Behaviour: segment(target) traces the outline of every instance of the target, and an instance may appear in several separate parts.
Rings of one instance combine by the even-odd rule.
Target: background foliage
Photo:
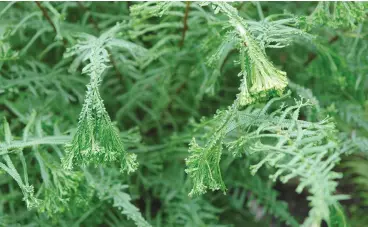
[[[0,113],[2,120],[0,134],[0,226],[257,226],[368,226],[366,215],[368,207],[368,80],[367,3],[353,2],[85,2],[0,2]]]

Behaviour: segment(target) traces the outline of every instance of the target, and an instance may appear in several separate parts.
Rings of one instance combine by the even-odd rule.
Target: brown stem
[[[40,3],[41,2],[35,2],[39,8],[42,12],[44,16],[52,27],[55,33],[57,32],[56,28],[54,24],[49,16],[47,11],[46,10]]]
[[[304,63],[304,67],[308,66],[312,61],[316,59],[317,55],[314,53],[310,53],[309,52],[308,57],[307,61]],[[328,44],[332,44],[338,40],[340,38],[338,37],[340,36],[336,35],[330,39],[328,43]]]
[[[36,1],[35,3],[36,3],[39,8],[42,12],[44,16],[48,22],[52,27],[55,33],[57,34],[57,30],[53,22],[48,14],[47,10],[40,4],[41,3]],[[66,45],[66,41],[63,37],[63,42],[64,46]]]
[[[340,36],[336,35],[329,40],[329,44],[331,44],[335,42],[340,38],[338,37]]]
[[[185,12],[183,22],[183,27],[181,40],[179,44],[179,47],[183,47],[185,38],[186,32],[188,29],[188,25],[187,23],[188,17],[190,6],[190,2],[188,1],[187,0],[186,5]]]
[[[306,67],[318,56],[314,53],[308,53],[308,58],[306,62],[304,64],[305,68]]]

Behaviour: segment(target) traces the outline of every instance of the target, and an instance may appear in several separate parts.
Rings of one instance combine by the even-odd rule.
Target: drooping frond
[[[119,24],[97,38],[86,34],[80,35],[84,40],[79,43],[69,50],[67,56],[71,56],[77,54],[83,57],[84,60],[88,60],[90,62],[84,67],[82,72],[90,75],[90,82],[87,86],[87,90],[85,100],[79,118],[78,127],[71,143],[66,146],[66,156],[63,160],[63,166],[67,169],[72,169],[73,165],[86,165],[93,164],[97,165],[117,161],[121,164],[121,171],[129,173],[133,172],[137,169],[136,155],[128,153],[125,149],[120,137],[118,131],[112,123],[106,110],[102,99],[99,92],[99,88],[102,78],[102,74],[108,66],[109,58],[106,47],[112,39],[112,35],[119,29]]]
[[[255,39],[251,31],[247,22],[239,16],[237,10],[227,3],[223,2],[224,3],[215,3],[217,9],[223,13],[229,18],[229,23],[233,26],[234,31],[237,35],[239,40],[238,47],[240,51],[240,59],[242,66],[242,83],[240,87],[240,91],[238,98],[240,105],[247,105],[260,98],[268,97],[269,95],[276,94],[281,95],[287,84],[286,72],[277,69],[267,57],[264,51]]]
[[[222,179],[219,163],[221,159],[224,138],[226,134],[227,126],[231,120],[233,120],[235,113],[235,106],[230,108],[226,111],[218,112],[213,119],[215,123],[212,131],[208,135],[210,139],[201,146],[196,142],[195,138],[192,139],[189,150],[190,156],[186,160],[187,167],[186,171],[193,182],[193,187],[189,195],[191,196],[205,193],[209,189],[226,191],[225,185]]]

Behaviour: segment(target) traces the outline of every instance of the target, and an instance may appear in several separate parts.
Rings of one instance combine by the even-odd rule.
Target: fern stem
[[[49,137],[38,138],[29,141],[23,142],[25,141],[14,141],[9,145],[0,144],[0,150],[3,150],[0,152],[0,156],[15,152],[19,149],[20,149],[37,145],[54,144],[54,145],[63,144],[70,141],[72,137],[68,136],[47,136]]]
[[[55,31],[57,31],[55,26],[48,14],[47,10],[43,7],[42,6],[40,3],[40,2],[35,1],[37,2],[35,2],[39,8],[42,12],[44,16],[52,27],[55,33],[57,32]]]
[[[185,36],[188,29],[189,28],[187,23],[189,11],[190,9],[190,2],[188,1],[187,0],[186,5],[185,12],[183,22],[183,27],[181,40],[179,44],[179,47],[182,48],[184,44]]]
[[[39,8],[42,12],[44,16],[48,22],[52,27],[55,33],[57,34],[57,30],[56,27],[48,14],[47,10],[40,4],[41,3],[36,1],[35,3],[36,3]],[[63,37],[63,43],[65,47],[66,45],[67,44],[65,39]]]

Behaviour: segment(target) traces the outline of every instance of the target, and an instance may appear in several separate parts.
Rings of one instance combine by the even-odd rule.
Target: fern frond
[[[142,216],[139,210],[135,205],[131,203],[131,199],[130,195],[122,191],[129,186],[114,181],[111,176],[115,174],[110,174],[111,177],[101,176],[97,178],[85,171],[85,175],[86,175],[89,182],[96,190],[100,199],[103,200],[113,200],[113,206],[121,210],[121,213],[125,215],[130,219],[133,220],[136,226],[143,227],[152,227]]]
[[[353,181],[357,186],[357,191],[358,191],[364,205],[368,205],[368,162],[367,158],[361,157],[357,157],[352,159],[344,163],[343,162],[343,166],[348,168],[348,172],[349,174],[353,174]]]
[[[133,17],[141,16],[145,18],[141,18],[144,19],[154,16],[163,16],[174,4],[176,5],[183,4],[179,2],[175,3],[176,2],[145,2],[147,3],[133,5],[130,9]]]
[[[311,42],[315,40],[315,36],[314,36],[299,28],[300,26],[300,18],[291,15],[283,14],[278,15],[276,14],[265,18],[261,21],[256,21],[248,20],[246,21],[249,26],[249,29],[262,49],[271,48],[283,48],[295,43],[305,44]]]
[[[226,111],[219,111],[214,117],[213,121],[216,122],[211,133],[210,138],[201,148],[197,143],[194,137],[189,145],[190,156],[186,160],[187,167],[186,172],[192,180],[194,185],[189,195],[190,196],[206,193],[207,189],[227,191],[225,185],[222,179],[219,163],[221,159],[223,143],[223,140],[226,134],[227,125],[233,118],[235,114],[235,110],[236,106],[234,105]]]
[[[43,181],[42,194],[41,192],[42,198],[39,208],[40,213],[46,212],[47,215],[52,218],[61,218],[57,215],[67,212],[70,212],[70,208],[83,210],[88,204],[93,194],[92,188],[88,186],[85,181],[82,172],[65,170],[60,165],[52,156],[46,153],[42,154],[40,153],[38,148],[34,148],[35,155],[41,170],[41,176]]]
[[[243,154],[252,155],[257,153],[263,155],[258,164],[252,166],[251,170],[254,175],[261,166],[268,164],[278,170],[270,177],[274,180],[279,179],[285,183],[297,176],[301,182],[295,191],[301,193],[305,187],[312,194],[308,198],[311,202],[310,214],[304,225],[308,226],[314,223],[319,223],[323,220],[329,221],[329,206],[346,197],[341,195],[337,196],[333,194],[337,185],[336,180],[342,176],[330,170],[340,160],[338,156],[348,150],[340,149],[337,141],[333,136],[335,132],[334,125],[327,120],[314,123],[298,120],[300,109],[311,104],[307,102],[298,101],[296,105],[279,109],[272,113],[266,112],[274,101],[270,101],[263,109],[253,109],[249,108],[243,111],[226,112],[223,119],[216,118],[206,123],[208,128],[203,128],[213,132],[214,136],[206,142],[206,147],[200,148],[196,143],[192,143],[190,149],[198,151],[187,158],[187,171],[194,185],[191,194],[203,194],[207,188],[214,190],[218,189],[225,190],[218,165],[221,155],[222,144],[236,157]],[[215,126],[219,123],[221,127]]]
[[[333,28],[343,27],[352,28],[356,28],[357,24],[363,21],[366,16],[365,8],[365,4],[360,2],[351,2],[345,1],[347,2],[319,2],[313,13],[306,19],[309,28],[316,25],[324,25],[324,24]]]
[[[240,62],[248,62],[247,68],[249,68],[248,74],[243,66],[241,73],[243,77],[239,95],[238,98],[240,105],[246,105],[251,103],[256,100],[277,94],[280,95],[283,91],[287,84],[286,72],[277,69],[268,59],[264,51],[255,39],[249,28],[248,23],[242,18],[238,14],[237,10],[227,3],[224,2],[220,3],[214,3],[217,7],[217,9],[224,13],[229,19],[229,23],[233,26],[234,30],[238,36],[238,47],[241,52]],[[249,60],[247,60],[244,53],[245,53],[249,56]]]
[[[368,132],[368,115],[365,109],[365,108],[360,105],[352,103],[346,103],[343,108],[339,111],[339,114],[342,120],[343,120],[347,123],[352,126],[354,126],[367,132]]]
[[[242,168],[240,169],[237,168],[230,172],[237,175],[234,186],[246,189],[242,192],[247,192],[249,201],[249,205],[255,203],[263,208],[267,214],[271,215],[286,223],[287,225],[292,226],[299,226],[298,222],[290,213],[288,209],[288,205],[286,202],[278,200],[278,192],[272,188],[271,182],[263,180],[259,175],[251,175],[248,169],[240,167]],[[249,166],[248,162],[246,166]]]
[[[39,206],[40,202],[34,195],[34,187],[29,184],[28,177],[28,173],[26,163],[24,158],[22,149],[16,149],[16,153],[17,153],[22,164],[24,175],[23,180],[18,171],[15,167],[11,158],[6,152],[7,147],[2,146],[0,151],[3,153],[2,158],[4,159],[5,163],[0,162],[0,168],[10,175],[17,183],[21,190],[23,194],[23,201],[25,201],[28,209],[35,208]],[[4,117],[3,124],[3,128],[5,139],[5,143],[10,146],[13,140],[9,125]],[[34,115],[33,117],[35,117],[35,113]]]
[[[87,90],[85,100],[79,119],[77,131],[70,144],[66,145],[66,156],[63,160],[63,167],[71,170],[74,164],[85,166],[91,164],[99,165],[105,163],[110,163],[118,160],[121,165],[121,171],[129,173],[134,172],[138,165],[136,161],[136,155],[128,153],[125,149],[117,130],[113,125],[106,110],[99,92],[99,86],[101,82],[101,75],[108,66],[106,65],[109,61],[106,47],[111,40],[113,35],[119,28],[119,24],[103,34],[98,38],[85,34],[80,37],[85,39],[70,49],[66,57],[78,54],[82,55],[84,59],[90,62],[83,68],[82,73],[87,73],[90,77],[90,82],[87,86]]]

